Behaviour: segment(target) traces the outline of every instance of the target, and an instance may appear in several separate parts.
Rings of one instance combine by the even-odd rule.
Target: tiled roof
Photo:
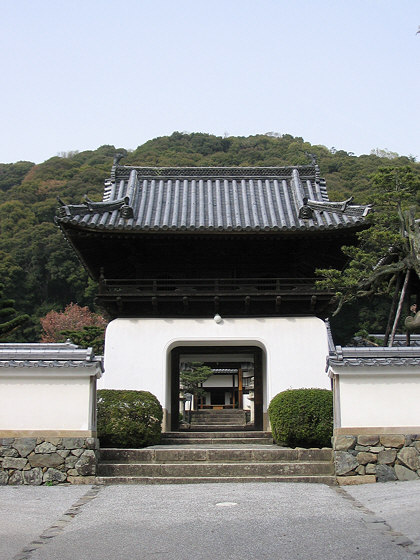
[[[62,203],[55,221],[60,225],[68,224],[94,230],[201,232],[235,231],[240,232],[253,231],[284,232],[358,227],[363,224],[371,206],[352,205],[352,199],[338,203],[329,201],[325,181],[320,178],[317,166],[249,168],[150,168],[113,165],[110,179],[106,183],[102,202],[93,202],[87,199],[85,204],[69,205]]]
[[[345,347],[337,346],[334,351],[330,351],[328,361],[328,365],[335,368],[350,367],[372,367],[377,366],[408,367],[418,367],[420,364],[420,347],[404,347],[400,346],[396,347]]]
[[[50,368],[63,367],[67,368],[82,367],[100,367],[102,371],[102,359],[94,355],[92,348],[84,349],[70,343],[0,343],[0,367],[20,367]]]

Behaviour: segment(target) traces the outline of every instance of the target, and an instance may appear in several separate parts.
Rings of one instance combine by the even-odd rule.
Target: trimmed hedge
[[[157,398],[149,392],[145,391],[123,390],[112,390],[104,389],[98,391],[97,408],[97,429],[101,447],[140,448],[159,443],[161,436],[162,408]]]
[[[305,389],[287,390],[276,395],[269,404],[268,411],[274,440],[277,444],[292,447],[330,447],[333,430],[333,398],[332,391],[324,389]]]

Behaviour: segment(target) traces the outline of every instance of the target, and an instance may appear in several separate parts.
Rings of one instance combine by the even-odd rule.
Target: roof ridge
[[[102,201],[97,203],[87,200],[84,205],[63,205],[59,208],[55,223],[62,224],[67,223],[85,228],[101,230],[166,231],[255,231],[286,232],[334,229],[352,227],[364,227],[364,218],[370,207],[352,205],[350,200],[335,203],[328,200],[325,181],[319,178],[319,168],[313,164],[288,166],[244,167],[156,167],[122,166],[115,160],[110,179],[106,181]]]

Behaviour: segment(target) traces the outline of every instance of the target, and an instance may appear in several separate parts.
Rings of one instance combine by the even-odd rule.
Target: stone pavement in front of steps
[[[318,484],[271,483],[134,486],[6,486],[0,487],[0,560],[119,560],[130,559],[184,560],[192,557],[196,560],[238,560],[393,560],[420,559],[420,481],[404,482],[399,481],[342,488]]]

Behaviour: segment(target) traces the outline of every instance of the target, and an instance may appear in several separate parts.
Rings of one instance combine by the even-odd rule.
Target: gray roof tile
[[[84,349],[70,343],[0,343],[0,367],[51,367],[94,367],[99,365],[102,370],[102,359],[94,355],[92,348]]]
[[[59,224],[72,224],[88,229],[138,231],[215,231],[268,231],[302,231],[356,227],[362,225],[371,207],[354,205],[351,200],[336,203],[329,201],[325,183],[320,177],[317,166],[257,168],[151,168],[113,165],[110,181],[106,181],[102,202],[93,202],[87,199],[84,205],[62,205],[56,220]]]
[[[334,350],[330,350],[328,360],[328,364],[336,368],[347,367],[363,367],[367,366],[372,367],[376,366],[411,367],[418,367],[420,364],[420,347],[404,347],[400,346],[396,347],[345,347],[337,346]]]

